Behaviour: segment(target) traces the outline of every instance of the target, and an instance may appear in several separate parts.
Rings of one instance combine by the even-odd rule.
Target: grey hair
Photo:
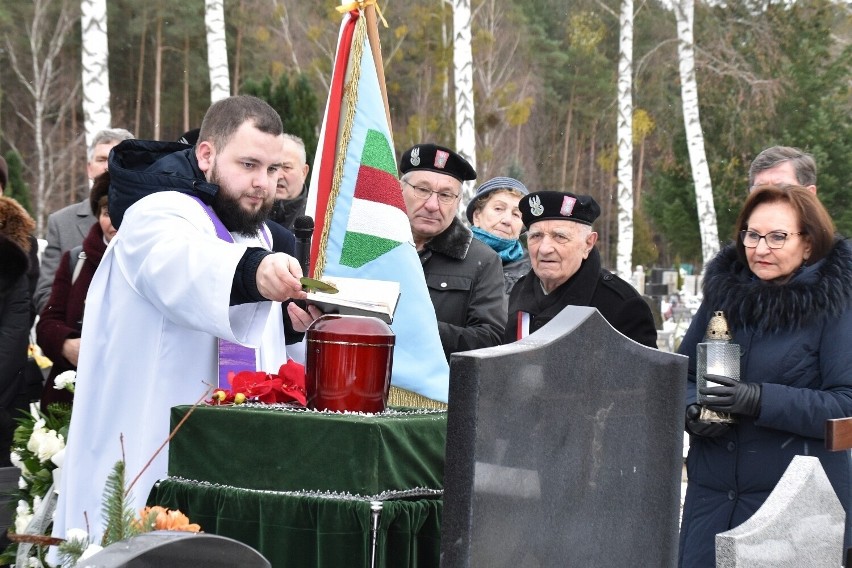
[[[306,164],[307,160],[306,148],[303,140],[299,137],[295,135],[287,133],[284,133],[283,136],[286,140],[289,140],[295,143],[299,149],[299,152],[302,165]]]
[[[817,179],[817,167],[813,156],[795,147],[781,146],[775,146],[764,149],[752,161],[749,171],[749,188],[753,187],[755,178],[760,173],[788,161],[792,164],[798,183],[803,186],[816,185]]]
[[[118,143],[125,140],[134,138],[134,135],[128,130],[121,128],[112,128],[98,131],[94,136],[90,145],[87,150],[87,161],[91,162],[94,157],[95,148],[99,145],[113,142]]]

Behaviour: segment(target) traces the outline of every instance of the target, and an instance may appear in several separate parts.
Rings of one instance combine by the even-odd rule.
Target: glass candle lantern
[[[714,382],[706,380],[707,375],[721,375],[736,380],[740,380],[740,345],[730,342],[731,338],[727,323],[722,312],[716,311],[709,324],[704,342],[697,344],[696,361],[696,374],[697,402],[703,406],[699,420],[707,422],[735,422],[735,418],[731,414],[708,410],[704,405],[712,404],[712,396],[702,395],[699,391],[708,386],[721,386]]]

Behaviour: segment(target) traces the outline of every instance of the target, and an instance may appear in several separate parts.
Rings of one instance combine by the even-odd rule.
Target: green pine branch
[[[129,495],[125,497],[125,464],[122,460],[117,462],[107,480],[105,490],[103,505],[103,513],[106,523],[102,544],[105,547],[111,544],[141,533],[140,528],[135,520],[135,514],[128,504]]]

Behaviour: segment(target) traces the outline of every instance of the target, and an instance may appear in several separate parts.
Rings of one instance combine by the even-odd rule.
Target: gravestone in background
[[[236,540],[211,534],[170,531],[154,531],[117,542],[107,547],[84,561],[79,562],[77,566],[103,568],[270,568],[270,563],[256,550]]]
[[[442,568],[460,567],[651,566],[662,568],[676,564],[682,463],[683,416],[687,358],[643,347],[615,331],[594,308],[568,307],[543,328],[518,343],[452,355],[442,529]]]
[[[697,295],[700,291],[700,280],[698,276],[694,275],[684,275],[683,285],[681,289],[686,293],[690,295]]]
[[[795,456],[775,488],[761,507],[748,521],[733,529],[716,535],[716,568],[799,568],[838,567],[842,565],[845,513],[818,459],[811,456]]]

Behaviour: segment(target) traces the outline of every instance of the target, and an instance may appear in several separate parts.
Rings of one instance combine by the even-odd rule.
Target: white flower
[[[33,504],[32,508],[33,512],[37,511],[40,508],[43,498],[37,495],[33,497]]]
[[[33,426],[33,430],[36,430],[45,429],[46,422],[44,418],[43,417],[37,419]]]
[[[19,454],[13,450],[10,454],[10,459],[13,466],[17,467],[23,471],[24,465]]]
[[[76,371],[68,370],[58,375],[54,380],[54,389],[59,390],[66,389],[71,392],[74,392],[76,377]]]
[[[19,500],[16,510],[15,527],[15,533],[24,533],[33,516],[33,513],[27,502],[23,500]]]
[[[54,430],[46,430],[44,427],[35,428],[27,445],[28,450],[36,454],[40,462],[44,463],[54,455],[65,447],[64,438]]]
[[[79,558],[78,563],[80,559],[81,560],[87,559],[103,549],[104,548],[96,544],[92,543],[85,549]]]
[[[44,566],[40,560],[38,558],[34,557],[31,557],[27,559],[27,561],[26,568],[44,568]]]
[[[18,487],[20,490],[24,490],[28,487],[28,483],[27,482],[24,478],[25,477],[21,476],[18,481]]]

